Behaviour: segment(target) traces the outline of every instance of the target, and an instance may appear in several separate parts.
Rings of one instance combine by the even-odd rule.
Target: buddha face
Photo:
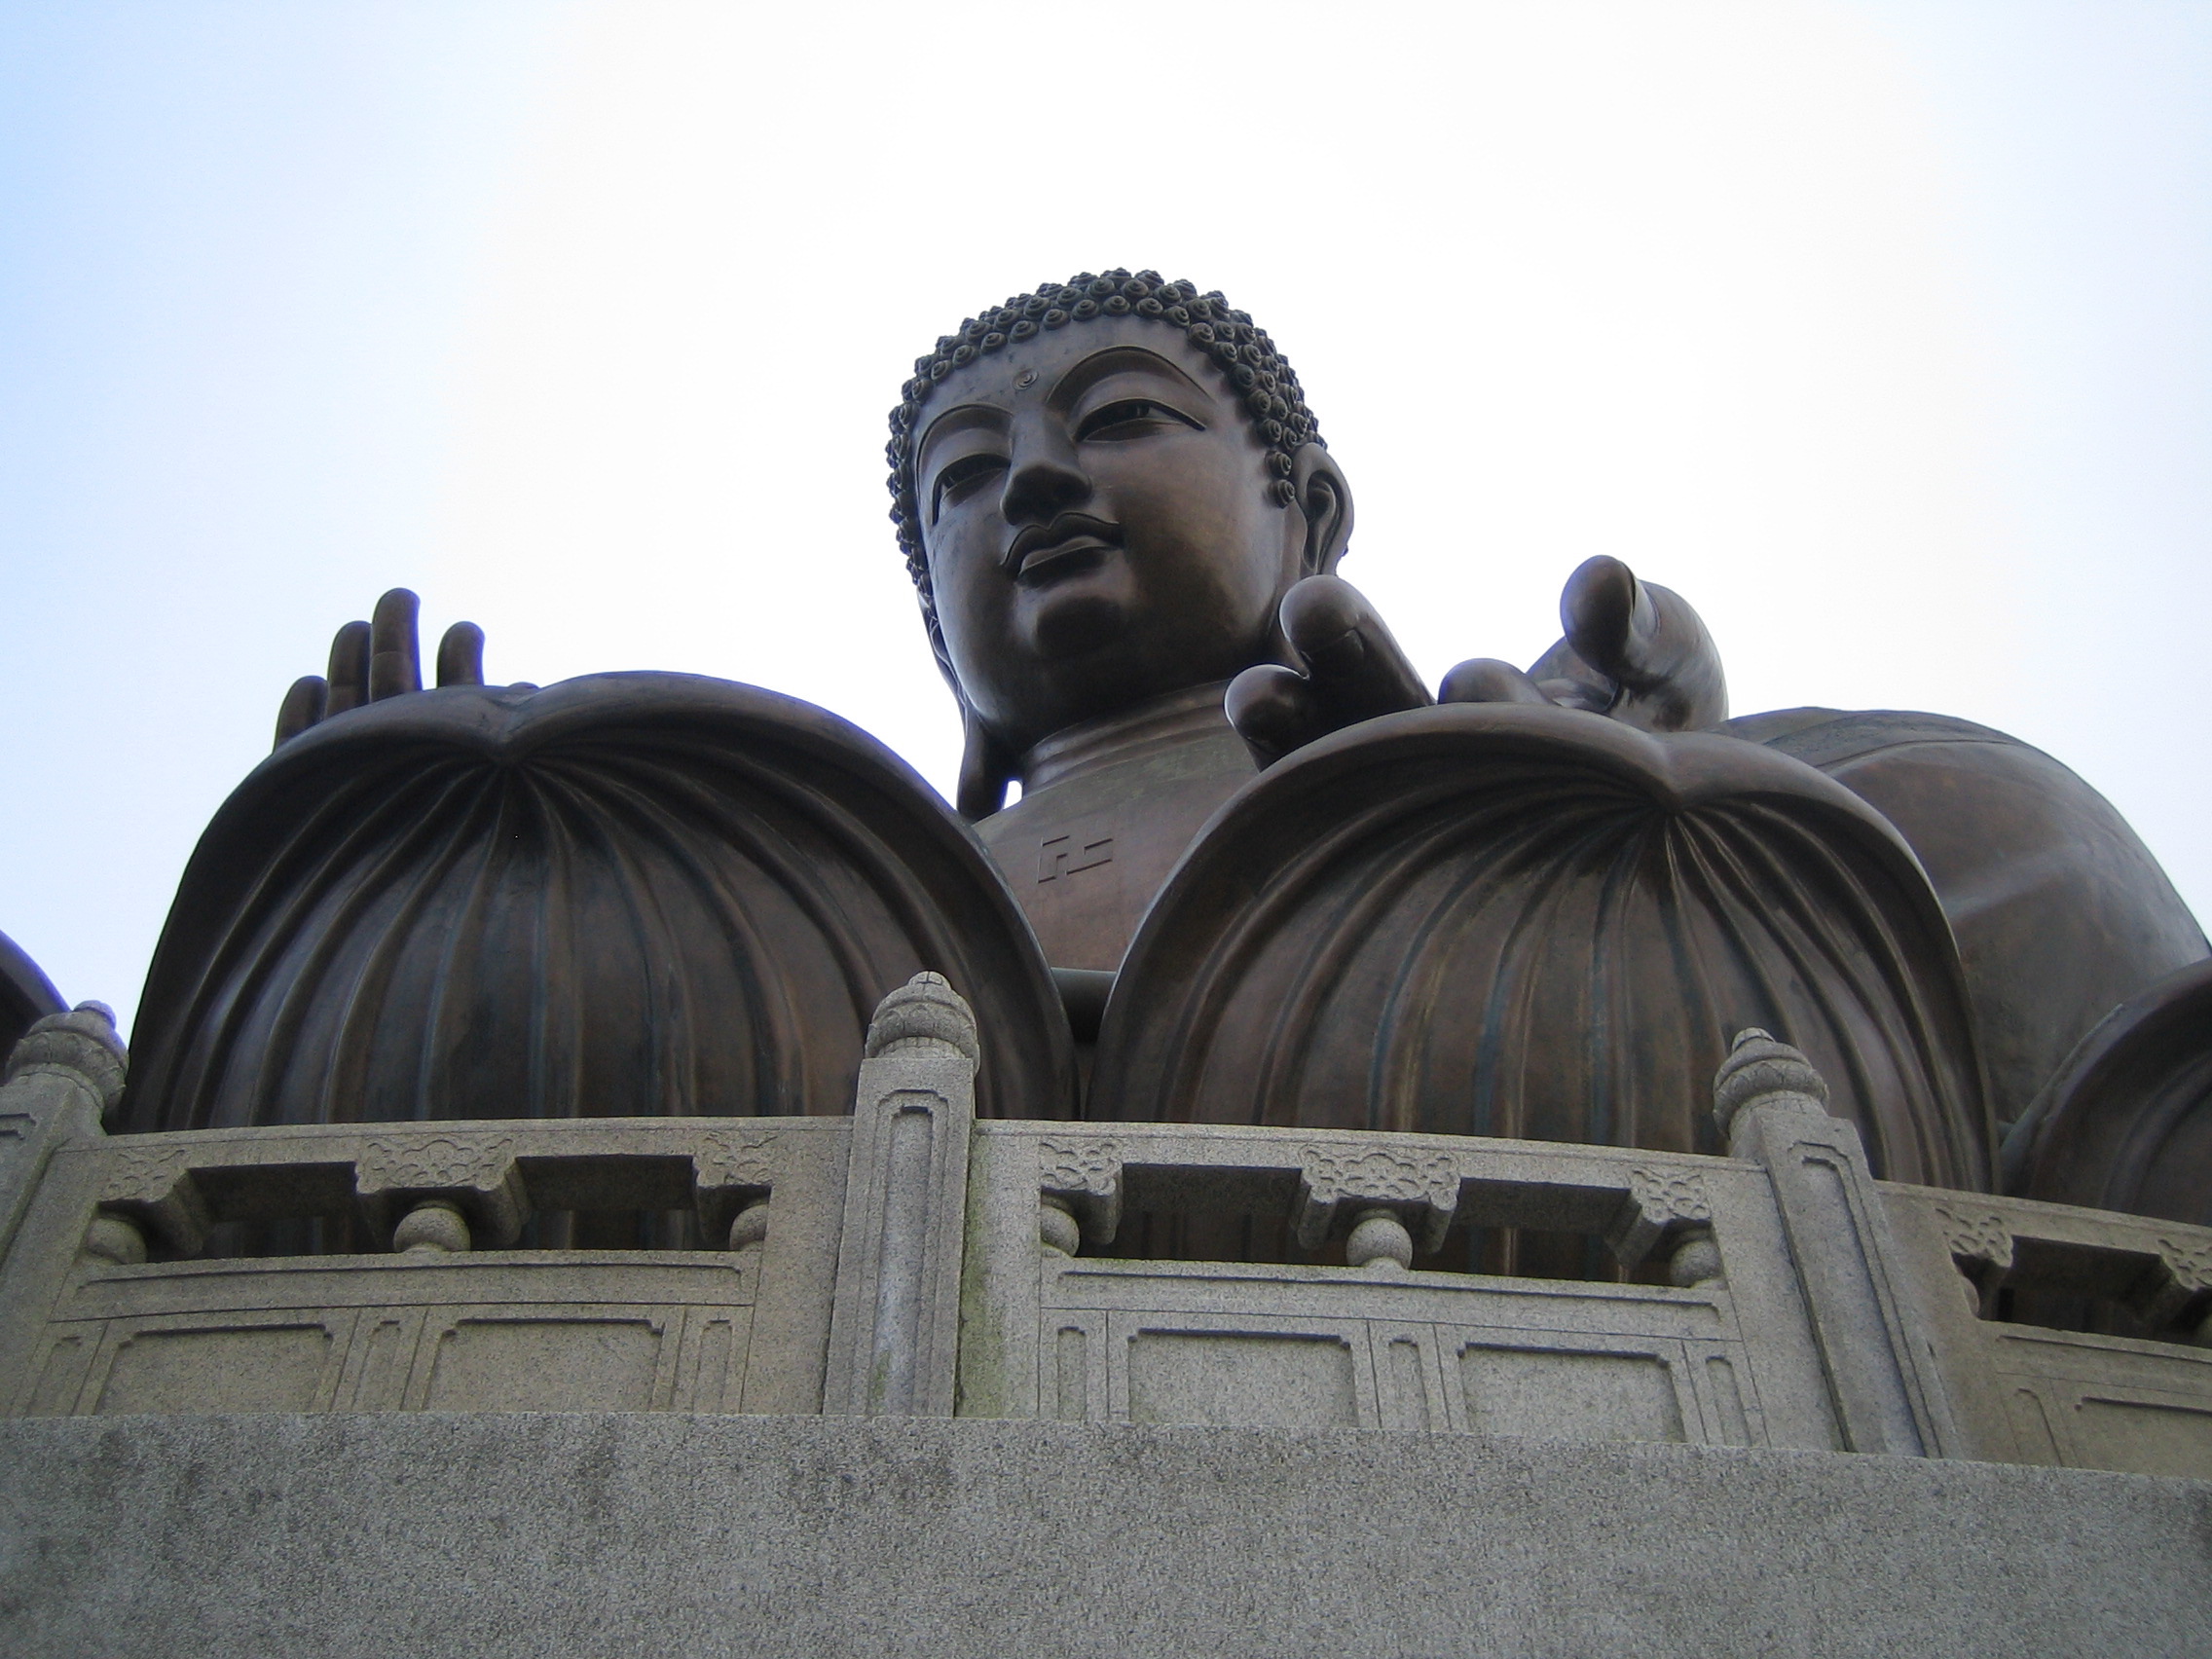
[[[1266,447],[1214,362],[1178,331],[1133,315],[1075,323],[1007,347],[960,369],[932,393],[914,451],[916,496],[940,623],[969,707],[1014,755],[1066,725],[1124,710],[1164,692],[1221,680],[1278,654],[1275,610],[1282,593],[1319,559],[1306,511],[1271,499]]]

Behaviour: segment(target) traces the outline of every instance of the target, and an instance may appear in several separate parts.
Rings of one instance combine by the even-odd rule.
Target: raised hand
[[[1225,698],[1225,712],[1261,768],[1338,728],[1377,716],[1426,705],[1432,701],[1414,668],[1367,599],[1342,578],[1322,573],[1300,580],[1285,593],[1279,612],[1283,632],[1296,655],[1308,666],[1305,673],[1273,663],[1247,668],[1232,682]]]
[[[1715,645],[1694,608],[1670,589],[1640,581],[1623,561],[1600,555],[1579,566],[1563,590],[1561,613],[1565,637],[1526,673],[1492,658],[1460,663],[1446,676],[1438,697],[1443,702],[1545,702],[1592,711],[1649,731],[1686,730],[1715,724],[1728,718],[1725,680]]]
[[[1586,710],[1651,731],[1682,730],[1715,724],[1727,718],[1725,681],[1715,646],[1695,609],[1670,589],[1640,581],[1624,562],[1601,555],[1576,569],[1562,594],[1561,614],[1566,636],[1528,672],[1493,658],[1464,661],[1447,674],[1435,701],[1544,704]],[[1345,725],[1433,701],[1375,609],[1353,586],[1333,575],[1316,575],[1295,584],[1279,609],[1283,632],[1306,672],[1271,663],[1247,669],[1232,682],[1224,701],[1228,717],[1262,767]]]
[[[327,677],[306,676],[295,682],[282,700],[275,736],[277,747],[327,718],[361,705],[423,689],[418,634],[419,598],[410,590],[395,587],[378,600],[371,622],[351,621],[339,628],[331,646]],[[474,623],[454,623],[441,640],[436,664],[437,685],[483,684],[482,660],[484,634]]]

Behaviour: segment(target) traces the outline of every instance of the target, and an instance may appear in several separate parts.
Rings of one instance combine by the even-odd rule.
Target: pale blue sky
[[[1219,50],[1088,20],[961,5],[767,13],[654,4],[0,4],[0,922],[71,996],[132,1006],[168,897],[202,825],[263,752],[279,693],[386,585],[416,586],[430,623],[473,615],[501,679],[655,665],[750,679],[836,707],[948,786],[956,738],[882,520],[880,424],[907,359],[965,312],[1083,265],[1151,264],[1227,290],[1284,342],[1360,495],[1361,534],[1345,572],[1376,595],[1432,679],[1460,656],[1539,652],[1559,581],[1589,551],[1616,551],[1703,608],[1729,659],[1738,711],[1804,702],[1936,707],[2007,727],[2061,756],[2129,812],[2200,914],[2212,913],[2212,771],[2197,661],[2212,567],[2212,3],[1566,4],[1435,8],[1198,5]]]

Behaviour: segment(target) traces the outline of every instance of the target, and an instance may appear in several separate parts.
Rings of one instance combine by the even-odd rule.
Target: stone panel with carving
[[[1309,1250],[1319,1246],[1336,1213],[1346,1205],[1404,1206],[1421,1225],[1423,1248],[1435,1250],[1451,1225],[1458,1200],[1459,1173],[1457,1161],[1447,1153],[1412,1154],[1387,1148],[1315,1144],[1302,1150],[1302,1199],[1296,1226],[1300,1243]]]
[[[1064,1200],[1080,1221],[1084,1236],[1100,1245],[1112,1242],[1119,1231],[1122,1204],[1122,1162],[1118,1146],[1114,1141],[1094,1139],[1076,1143],[1042,1139],[1038,1145],[1040,1190],[1043,1194]]]

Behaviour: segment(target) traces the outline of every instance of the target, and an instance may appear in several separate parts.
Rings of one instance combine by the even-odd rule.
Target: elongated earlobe
[[[1001,810],[1014,773],[1014,756],[985,728],[973,711],[964,708],[965,740],[955,802],[959,814],[970,822],[977,822]]]

